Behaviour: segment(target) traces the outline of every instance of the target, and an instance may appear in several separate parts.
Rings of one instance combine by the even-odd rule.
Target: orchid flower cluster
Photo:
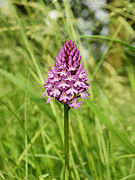
[[[69,107],[73,107],[76,109],[81,107],[80,104],[84,103],[77,100],[81,98],[86,100],[88,95],[89,97],[89,93],[87,91],[89,88],[89,79],[86,79],[87,76],[86,69],[83,68],[83,63],[80,63],[82,57],[78,54],[80,54],[74,41],[68,40],[70,41],[66,41],[66,42],[58,54],[58,57],[55,57],[55,66],[52,65],[51,68],[47,74],[47,78],[45,81],[43,87],[47,90],[43,93],[42,97],[47,94],[48,94],[48,99],[46,103],[49,103],[52,97],[59,101],[60,103],[69,105]]]

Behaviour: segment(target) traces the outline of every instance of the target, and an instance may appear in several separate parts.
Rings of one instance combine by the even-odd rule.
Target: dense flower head
[[[70,106],[68,107],[73,107],[76,109],[81,107],[80,104],[84,103],[82,102],[78,102],[78,99],[82,98],[83,99],[87,99],[87,97],[90,94],[86,91],[89,89],[89,83],[87,83],[91,80],[86,79],[88,75],[87,76],[86,70],[88,69],[84,69],[83,63],[80,63],[82,57],[79,55],[80,53],[74,41],[68,40],[70,41],[66,41],[66,42],[58,54],[58,57],[55,57],[55,66],[52,65],[51,68],[47,74],[47,78],[45,81],[43,87],[47,90],[43,93],[42,97],[43,96],[48,93],[48,99],[46,103],[49,103],[52,97],[54,98],[63,104],[67,104]]]

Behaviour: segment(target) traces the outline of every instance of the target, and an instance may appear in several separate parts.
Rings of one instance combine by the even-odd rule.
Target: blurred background
[[[70,109],[70,180],[135,180],[135,58],[135,1],[129,0],[82,0],[0,0],[0,180],[63,180],[64,168],[63,127],[63,106],[57,102],[53,101],[49,104],[45,103],[47,97],[43,99],[41,96],[44,91],[43,84],[47,72],[51,65],[54,64],[55,57],[67,39],[75,40],[82,56],[85,66],[88,70],[89,77],[91,81],[90,97],[84,103],[81,108],[76,110]]]

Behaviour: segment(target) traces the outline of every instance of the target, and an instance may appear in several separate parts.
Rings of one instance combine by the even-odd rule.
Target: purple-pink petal
[[[46,103],[50,103],[51,97],[48,97],[48,101],[47,99]]]
[[[42,95],[41,97],[45,96],[47,93],[47,91],[45,91]]]

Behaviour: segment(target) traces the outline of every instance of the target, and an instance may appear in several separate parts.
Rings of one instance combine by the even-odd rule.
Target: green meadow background
[[[79,49],[91,80],[90,97],[82,104],[82,108],[76,110],[72,108],[70,111],[70,180],[135,180],[135,1],[110,0],[112,1],[80,0],[55,0],[51,1],[35,0],[0,0],[0,180],[64,180],[64,159],[63,136],[63,105],[52,100],[50,104],[46,104],[47,97],[41,98],[42,93],[44,92],[43,83],[49,68],[54,63],[55,57],[65,41],[70,39],[75,41]]]

